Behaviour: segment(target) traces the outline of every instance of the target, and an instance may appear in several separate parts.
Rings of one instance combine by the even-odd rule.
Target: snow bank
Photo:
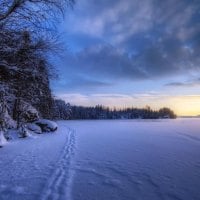
[[[41,119],[37,121],[36,120],[35,124],[40,127],[43,132],[47,132],[56,131],[58,127],[57,123],[54,122],[46,119]]]
[[[7,142],[7,140],[5,139],[3,131],[0,131],[0,147],[4,146]]]
[[[29,130],[27,129],[26,125],[21,125],[21,126],[18,131],[19,138],[31,137],[31,134]]]
[[[63,161],[66,165],[64,173],[68,174],[70,168],[69,164],[68,159],[62,159],[68,157],[68,150],[70,146],[69,141],[70,134],[67,128],[64,126],[59,129],[59,134],[45,134],[37,135],[35,138],[15,139],[15,141],[11,141],[10,144],[0,149],[0,200],[46,200],[43,198],[43,193],[53,193],[56,191],[51,188],[48,189],[48,186],[57,171],[57,168],[59,168],[58,180],[56,176],[56,182],[54,182],[53,189],[56,188],[62,184],[66,191],[66,185],[59,181],[63,179],[60,173],[62,169]],[[52,196],[48,199],[57,200],[61,200],[64,198],[59,198],[63,194],[58,190],[59,197]],[[16,130],[12,130],[15,137],[16,135]],[[62,150],[67,147],[65,151]],[[47,186],[47,191],[45,190]]]
[[[36,121],[32,123],[25,123],[21,124],[19,129],[15,129],[16,125],[15,121],[11,120],[10,119],[8,114],[8,119],[7,117],[9,125],[7,130],[6,128],[6,132],[0,131],[0,147],[3,147],[7,142],[7,140],[15,140],[19,138],[31,137],[35,138],[35,134],[41,134],[44,132],[53,132],[57,130],[58,128],[57,122],[56,124],[55,122],[45,119],[41,119]]]

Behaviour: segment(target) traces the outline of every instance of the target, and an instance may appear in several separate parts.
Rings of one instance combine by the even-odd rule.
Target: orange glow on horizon
[[[172,99],[172,103],[171,101],[170,106],[178,116],[196,116],[200,115],[200,96],[184,96],[180,97],[173,97]]]

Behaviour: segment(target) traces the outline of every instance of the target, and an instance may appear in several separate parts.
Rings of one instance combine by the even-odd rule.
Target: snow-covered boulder
[[[39,115],[37,110],[29,103],[26,102],[22,100],[21,99],[19,105],[20,121],[25,123],[30,122],[31,122],[35,121],[39,119]]]
[[[42,134],[42,130],[41,127],[34,123],[28,123],[27,125],[27,129],[33,132],[38,134]]]
[[[37,125],[41,128],[43,132],[51,132],[56,131],[58,127],[57,125],[58,124],[54,122],[46,119],[41,119],[35,122],[36,126]]]
[[[7,141],[4,136],[4,132],[2,131],[0,131],[0,148],[6,144],[7,142]]]
[[[18,131],[19,138],[23,138],[28,137],[31,135],[29,131],[24,124],[21,124],[21,125]]]

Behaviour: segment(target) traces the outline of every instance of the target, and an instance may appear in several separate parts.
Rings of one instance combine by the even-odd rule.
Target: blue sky
[[[91,0],[77,0],[73,10],[68,10],[64,21],[59,25],[59,29],[62,34],[63,41],[68,47],[68,51],[64,52],[62,60],[57,66],[59,70],[60,79],[52,83],[54,94],[72,104],[87,105],[101,104],[120,107],[133,106],[143,107],[147,104],[157,109],[163,106],[168,106],[173,108],[179,115],[194,115],[200,113],[200,100],[199,96],[200,86],[200,78],[199,74],[200,66],[200,2],[197,0],[168,0],[164,1],[156,0],[103,0],[99,1]]]

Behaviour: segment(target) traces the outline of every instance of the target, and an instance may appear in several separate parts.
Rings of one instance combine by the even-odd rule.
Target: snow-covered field
[[[200,200],[200,119],[177,119],[175,120],[119,120],[113,121],[109,120],[101,121],[64,121],[58,122],[59,128],[56,133],[43,134],[33,138],[14,140],[0,150],[0,200],[112,200]]]

